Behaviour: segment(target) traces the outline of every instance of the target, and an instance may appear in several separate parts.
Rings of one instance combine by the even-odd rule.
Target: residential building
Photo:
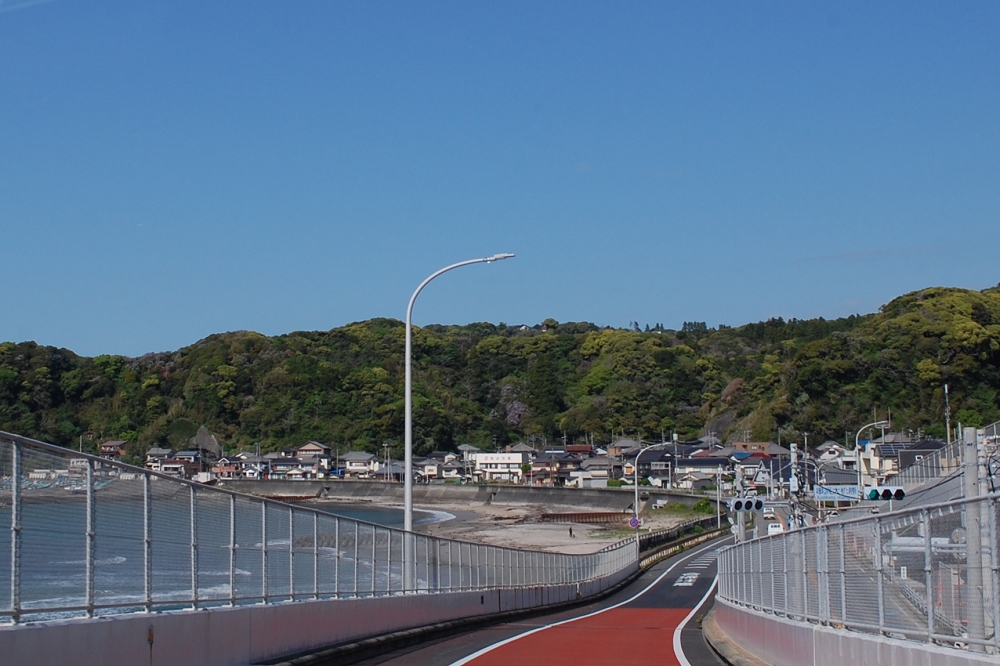
[[[318,463],[317,473],[331,469],[331,447],[315,441],[309,441],[297,449],[296,455],[301,459],[308,459],[315,458]]]
[[[173,456],[174,450],[156,447],[153,447],[147,451],[145,463],[146,467],[153,471],[162,472],[162,463]]]
[[[125,455],[126,452],[127,442],[122,440],[112,440],[101,443],[99,453],[100,457],[110,459],[118,459]]]
[[[346,477],[361,478],[370,478],[372,474],[378,470],[380,465],[375,455],[370,453],[359,451],[351,451],[340,457]]]
[[[488,482],[500,481],[520,483],[523,475],[522,466],[529,463],[529,457],[527,453],[480,453],[473,454],[474,469],[473,474],[476,479]]]

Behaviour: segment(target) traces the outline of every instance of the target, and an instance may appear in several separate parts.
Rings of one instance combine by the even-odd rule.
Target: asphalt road
[[[489,627],[403,649],[359,662],[364,665],[481,666],[532,664],[583,666],[589,664],[667,664],[685,666],[717,666],[722,663],[705,643],[698,625],[698,617],[707,612],[714,597],[717,549],[732,542],[730,538],[718,539],[658,563],[626,588],[603,600],[573,609]]]

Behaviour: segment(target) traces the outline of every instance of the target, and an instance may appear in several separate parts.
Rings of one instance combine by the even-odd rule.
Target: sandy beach
[[[552,509],[537,505],[511,505],[435,502],[415,504],[415,509],[446,512],[455,516],[453,519],[417,526],[418,531],[429,535],[499,546],[578,554],[594,552],[634,533],[627,526],[626,518],[614,524],[544,523],[540,519],[541,514]],[[654,510],[643,515],[643,531],[666,529],[700,516],[672,513],[665,510]],[[593,512],[593,507],[559,507],[562,512]]]

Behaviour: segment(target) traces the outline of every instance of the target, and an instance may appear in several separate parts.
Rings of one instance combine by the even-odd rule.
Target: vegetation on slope
[[[954,421],[976,426],[1000,419],[1000,287],[981,292],[932,287],[896,298],[876,314],[833,320],[773,320],[734,328],[688,323],[680,331],[601,329],[591,324],[546,322],[531,329],[481,323],[459,326],[432,326],[415,330],[415,443],[418,453],[467,441],[489,448],[524,438],[608,441],[614,432],[653,438],[676,431],[683,439],[710,430],[724,437],[736,434],[759,440],[800,438],[807,431],[812,442],[837,439],[890,408],[895,426],[943,436],[943,384],[949,383]],[[132,442],[134,455],[154,444],[182,446],[200,423],[207,424],[229,450],[261,444],[264,452],[314,439],[340,447],[379,450],[386,441],[400,449],[403,426],[403,323],[377,318],[324,332],[299,332],[273,337],[245,331],[214,335],[180,351],[129,358],[117,356],[80,357],[67,350],[27,343],[0,343],[0,428],[62,444],[75,444],[81,436],[91,449],[102,439],[120,438]]]

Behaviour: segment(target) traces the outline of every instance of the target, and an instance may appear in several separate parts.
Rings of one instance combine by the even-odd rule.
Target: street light
[[[425,279],[415,290],[409,301],[406,314],[405,351],[405,411],[404,498],[404,530],[412,533],[413,525],[413,514],[412,491],[413,478],[412,469],[412,376],[411,361],[412,331],[411,321],[413,305],[417,297],[427,284],[444,273],[463,266],[479,263],[489,263],[515,257],[512,253],[500,253],[492,256],[463,261],[450,265],[435,272]]]
[[[636,456],[634,464],[634,501],[633,506],[634,512],[634,516],[636,523],[636,543],[639,544],[639,520],[638,503],[639,499],[638,484],[638,473],[641,454],[649,449],[664,445],[662,443],[641,447],[639,452]],[[641,446],[641,439],[640,441],[640,448]]]
[[[863,487],[862,470],[862,458],[860,454],[860,433],[872,427],[879,427],[883,429],[891,425],[888,421],[882,420],[867,424],[857,431],[856,438],[855,454],[856,460],[856,464],[858,475],[858,497],[861,497]]]

